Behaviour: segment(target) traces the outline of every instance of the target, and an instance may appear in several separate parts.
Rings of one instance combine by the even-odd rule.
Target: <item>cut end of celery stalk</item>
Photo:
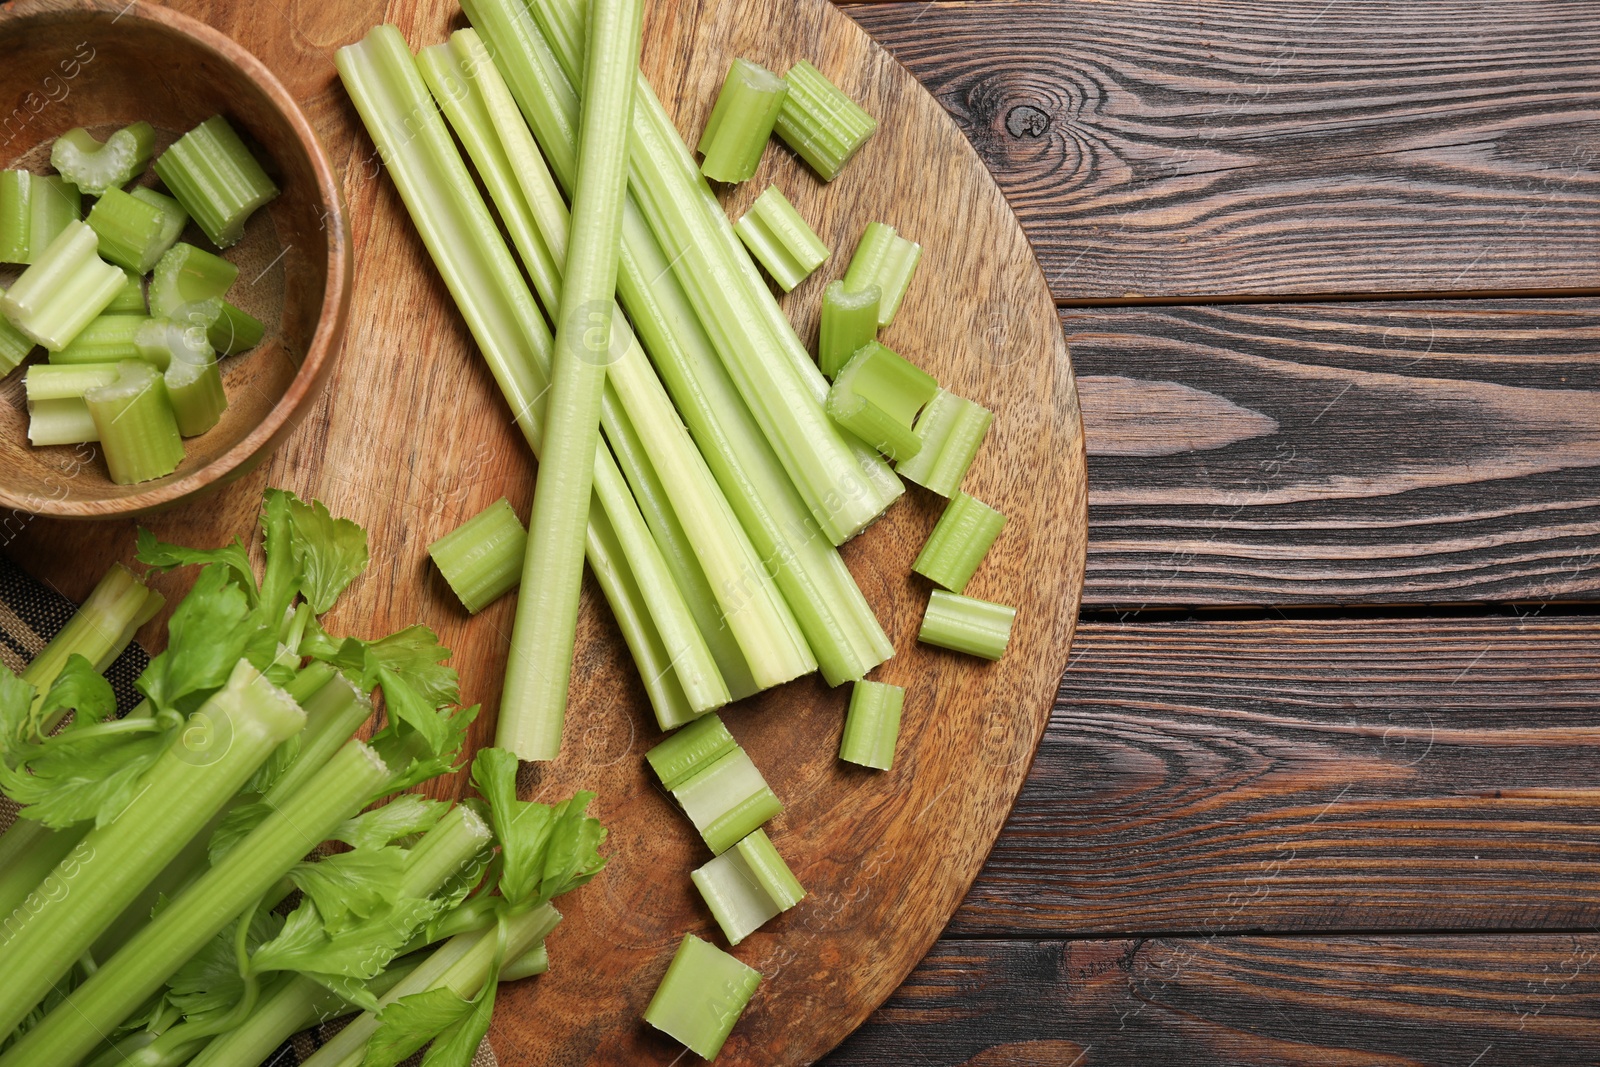
[[[645,1021],[707,1060],[715,1059],[759,984],[761,974],[722,950],[692,935],[686,935],[644,1014]]]
[[[905,691],[902,687],[862,680],[854,684],[840,749],[840,759],[876,770],[891,769],[900,726]]]
[[[914,563],[913,570],[955,593],[962,593],[1006,523],[1006,516],[978,499],[958,491],[952,497]]]
[[[150,123],[141,121],[115,131],[103,144],[81,127],[60,135],[51,146],[50,164],[61,176],[84,193],[98,197],[120,188],[144,170],[153,151],[155,132]]]
[[[753,176],[776,123],[788,90],[785,80],[760,65],[742,58],[734,58],[698,145],[698,151],[703,154],[702,173],[714,180],[727,183],[743,182]]]
[[[98,237],[88,225],[72,220],[0,299],[0,310],[18,331],[54,352],[62,349],[124,289],[126,276],[122,270],[98,258]]]
[[[527,532],[507,500],[502,498],[428,546],[428,552],[443,577],[469,612],[475,614],[502,595],[514,589],[521,580],[526,547]]]
[[[882,344],[871,340],[857,352],[839,373],[828,395],[827,410],[834,421],[890,459],[907,460],[918,454],[923,443],[913,428],[919,413],[940,391],[936,380]]]
[[[216,358],[207,345],[201,358],[191,358],[187,352],[171,359],[163,377],[181,437],[192,437],[205,433],[217,424],[227,407],[227,400]]]
[[[184,452],[179,427],[161,375],[150,363],[130,360],[120,363],[117,383],[87,392],[84,398],[95,423],[112,480],[118,484],[134,484],[170,475],[182,463]]]
[[[228,248],[241,238],[245,224],[254,211],[278,195],[278,189],[228,122],[219,115],[206,120],[175,142],[156,161],[153,169],[210,240],[220,248]]]
[[[832,181],[874,133],[877,121],[809,62],[803,60],[793,65],[786,76],[789,88],[776,124],[777,134],[825,180]]]
[[[765,190],[734,227],[741,240],[771,277],[786,292],[791,291],[820,266],[829,257],[829,250],[775,185]]]
[[[1002,657],[1007,647],[1016,612],[1014,607],[971,598],[941,590],[934,590],[917,638],[921,642],[995,661]]]
[[[763,830],[758,829],[727,851],[691,873],[691,878],[731,945],[737,945],[751,933],[804,898],[805,891]]]
[[[239,273],[237,266],[220,257],[186,243],[177,243],[161,256],[155,267],[149,290],[149,306],[152,314],[159,317],[174,317],[186,305],[224,297]]]
[[[850,291],[859,291],[871,285],[877,285],[881,290],[878,326],[886,328],[894,321],[922,255],[922,246],[900,236],[894,228],[883,223],[873,222],[866,228],[843,278],[845,288]]]
[[[170,218],[161,208],[113,187],[101,195],[89,213],[86,222],[98,234],[100,255],[111,263],[140,274],[149,273],[176,239],[181,228],[173,229]]]
[[[941,496],[949,497],[957,492],[993,421],[993,413],[977,403],[955,395],[941,389],[918,418],[915,428],[922,445],[915,456],[896,465],[896,471],[899,475]]]

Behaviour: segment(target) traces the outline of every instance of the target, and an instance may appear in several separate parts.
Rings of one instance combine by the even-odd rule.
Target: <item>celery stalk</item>
[[[148,318],[141,323],[134,336],[134,342],[139,358],[164,372],[176,361],[199,363],[211,358],[213,354],[204,329],[165,318]],[[201,305],[188,305],[191,311]]]
[[[644,1014],[645,1021],[707,1060],[715,1059],[760,982],[761,974],[722,950],[692,935],[685,936]]]
[[[89,213],[86,222],[98,234],[100,255],[105,259],[128,270],[142,274],[151,271],[164,253],[173,245],[182,229],[183,217],[181,209],[175,214],[148,200],[113,188],[103,193]]]
[[[584,506],[592,491],[592,455],[599,442],[600,407],[612,351],[614,299],[628,161],[627,129],[633,104],[632,80],[638,64],[642,16],[641,0],[590,0],[584,101],[579,124],[578,176],[556,329],[545,450],[534,492],[523,581],[519,597],[495,743],[526,760],[554,760],[558,754],[566,708],[580,588]]]
[[[501,969],[500,978],[502,982],[515,981],[549,972],[549,958],[547,946],[542,943],[529,952],[504,964]]]
[[[31,183],[29,238],[30,258],[25,261],[31,264],[36,261],[68,226],[82,219],[81,198],[78,188],[59,176],[32,176]]]
[[[217,424],[228,405],[218,365],[213,354],[204,359],[196,360],[173,358],[163,375],[164,381],[180,435],[185,438],[205,433]]]
[[[757,829],[735,846],[691,873],[691,878],[731,945],[736,945],[756,929],[803,899],[805,892],[764,831]]]
[[[222,249],[240,240],[247,220],[254,211],[278,195],[277,188],[234,130],[220,114],[204,121],[166,149],[154,163],[155,172],[211,241]]]
[[[71,399],[81,399],[87,390],[117,382],[119,375],[118,366],[115,362],[61,366],[42,364],[29,367],[24,378],[24,389],[27,400],[36,401]]]
[[[905,691],[902,687],[863,680],[855,682],[840,748],[840,759],[877,770],[891,769],[900,726]]]
[[[372,798],[390,777],[389,768],[361,742],[352,740],[305,785],[171,903],[34,1028],[0,1058],[0,1067],[70,1067],[95,1047],[101,1034],[111,1031],[213,937],[277,884],[293,865]]]
[[[872,135],[877,125],[876,120],[840,90],[810,62],[802,60],[792,66],[785,79],[791,88],[776,122],[777,134],[825,180],[832,181]]]
[[[913,428],[919,413],[940,391],[936,380],[882,344],[872,340],[861,348],[839,372],[828,397],[828,412],[834,420],[890,458],[905,461],[916,455],[923,444]]]
[[[807,224],[775,184],[766,189],[734,227],[740,239],[772,278],[786,292],[791,291],[822,264],[829,256],[828,248]]]
[[[4,316],[0,316],[0,378],[27,359],[35,346],[33,339],[20,332]],[[0,297],[5,291],[0,288]]]
[[[993,421],[993,413],[976,403],[941,389],[922,411],[914,426],[921,445],[915,456],[898,464],[896,469],[900,475],[941,496],[950,497],[957,491]]]
[[[18,331],[53,351],[65,348],[85,325],[99,314],[125,286],[124,272],[98,258],[96,234],[86,224],[72,220],[0,298],[0,309]]]
[[[228,302],[222,300],[220,312],[207,326],[207,339],[219,357],[233,355],[252,348],[260,343],[265,333],[265,327],[262,322]]]
[[[174,737],[174,743],[145,773],[146,786],[114,820],[94,828],[12,916],[0,954],[0,1032],[10,1032],[139,892],[249,778],[279,744],[303,727],[305,716],[297,704],[242,660],[223,689],[209,699]]]
[[[1016,613],[1015,607],[984,601],[941,590],[933,590],[918,636],[921,642],[991,660],[999,660],[1005,652]]]
[[[0,170],[0,262],[23,264],[30,261],[30,237],[32,213],[31,202],[33,174],[19,170]]]
[[[99,434],[86,403],[80,397],[38,401],[31,400],[26,404],[29,417],[28,434],[30,444],[36,447],[98,442]]]
[[[145,295],[143,278],[134,272],[124,271],[124,286],[103,311],[102,315],[124,315],[145,316],[148,310]]]
[[[149,161],[154,148],[155,132],[150,123],[141,121],[114,131],[103,144],[82,128],[72,129],[56,138],[51,148],[50,164],[66,180],[88,195],[102,197],[126,184],[141,173]]]
[[[143,314],[104,313],[98,316],[84,326],[70,344],[58,351],[49,353],[49,363],[55,365],[113,363],[142,357],[135,338],[141,325],[151,320]]]
[[[222,258],[186,243],[177,243],[161,256],[156,265],[149,292],[149,305],[152,316],[177,318],[185,305],[222,297],[237,278],[238,267]]]
[[[703,158],[701,170],[708,178],[725,183],[739,183],[753,176],[772,132],[787,92],[785,81],[762,66],[742,58],[734,58],[697,146]]]
[[[676,785],[671,791],[714,854],[720,854],[784,810],[782,805],[743,748],[735,747]]]
[[[913,570],[955,593],[961,593],[1005,525],[1006,519],[1004,514],[975,498],[958,491],[953,495],[913,565]]]
[[[118,484],[134,484],[171,474],[183,460],[184,452],[179,429],[165,383],[157,370],[147,362],[130,360],[119,364],[119,378],[116,383],[87,392],[84,398],[96,427],[112,480]]]
[[[835,280],[825,287],[820,315],[819,338],[819,367],[827,378],[834,378],[856,352],[863,346],[876,339],[878,327],[878,312],[882,291],[875,283],[853,292],[847,289],[842,280]]]
[[[672,734],[649,750],[645,757],[665,788],[671,790],[739,746],[718,715],[708,714]]]
[[[898,235],[894,228],[882,223],[873,222],[867,226],[842,280],[847,291],[858,292],[875,284],[880,290],[878,325],[885,328],[892,323],[897,314],[922,254],[921,246]]]
[[[340,50],[334,57],[343,81],[386,161],[407,208],[505,396],[520,429],[537,455],[541,451],[549,335],[531,295],[517,280],[518,270],[435,111],[402,38],[392,27],[379,27],[358,44]],[[591,506],[587,550],[589,561],[616,616],[659,718],[680,720],[714,705],[721,680],[705,673],[702,664],[714,665],[692,620],[609,453],[596,450],[595,501]]]
[[[516,587],[521,577],[521,567],[526,545],[526,530],[505,498],[501,498],[451,532],[428,545],[428,553],[452,590],[471,614],[475,614],[500,596]]]

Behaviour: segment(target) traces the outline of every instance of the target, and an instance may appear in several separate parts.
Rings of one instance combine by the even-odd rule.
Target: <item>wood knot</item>
[[[1020,105],[1009,110],[1005,122],[1006,128],[1013,137],[1026,137],[1039,138],[1049,129],[1050,117],[1045,111],[1031,105]]]

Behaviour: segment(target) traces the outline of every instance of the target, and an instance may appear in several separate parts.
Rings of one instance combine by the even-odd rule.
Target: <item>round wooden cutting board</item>
[[[810,1062],[834,1046],[890,994],[934,941],[977,874],[1023,782],[1065,665],[1082,588],[1086,527],[1084,446],[1074,384],[1060,325],[1042,274],[1014,217],[975,153],[937,102],[852,22],[822,0],[650,0],[644,44],[647,73],[682,130],[697,134],[731,57],[744,55],[780,72],[807,57],[879,117],[879,132],[839,179],[826,186],[776,143],[757,178],[728,196],[734,212],[775,181],[834,251],[833,259],[784,301],[804,340],[813,341],[821,287],[841,273],[865,224],[884,220],[926,248],[921,268],[886,343],[930,370],[945,386],[994,408],[997,422],[964,487],[1011,519],[968,593],[1019,607],[1010,653],[996,665],[918,645],[914,640],[930,586],[909,568],[944,502],[917,488],[843,552],[898,649],[874,677],[907,687],[903,731],[893,771],[876,774],[836,760],[848,692],[806,679],[729,710],[724,717],[787,807],[767,829],[808,891],[807,899],[733,950],[765,977],[719,1062],[766,1065]],[[214,496],[146,521],[164,539],[205,545],[252,533],[263,487],[282,485],[368,527],[374,562],[327,622],[331,631],[371,636],[420,620],[454,649],[465,700],[486,706],[474,740],[490,739],[514,605],[509,597],[469,620],[427,562],[425,545],[503,494],[525,516],[535,470],[334,74],[331,52],[387,17],[418,47],[440,41],[462,16],[450,0],[294,0],[268,6],[234,0],[180,0],[172,5],[213,24],[259,54],[303,104],[342,174],[353,223],[356,280],[349,338],[322,400],[274,459]],[[607,872],[559,903],[567,918],[550,939],[551,973],[504,988],[491,1040],[503,1064],[672,1064],[684,1051],[639,1020],[683,933],[725,944],[687,875],[710,857],[689,823],[648,775],[642,755],[659,737],[631,663],[593,581],[586,581],[569,724],[561,761],[524,771],[524,795],[552,800],[584,787],[600,794],[593,810],[610,829]],[[80,599],[110,561],[132,559],[133,523],[80,524],[12,518],[5,551],[29,571]],[[187,577],[155,580],[174,599]]]

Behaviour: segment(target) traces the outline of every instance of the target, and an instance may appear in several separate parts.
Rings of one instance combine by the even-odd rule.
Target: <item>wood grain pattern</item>
[[[1083,443],[1070,367],[1053,303],[1016,220],[955,125],[894,61],[822,0],[650,3],[646,68],[686,129],[693,129],[733,53],[784,62],[807,55],[880,114],[899,115],[827,190],[778,148],[764,168],[834,247],[845,246],[874,218],[902,224],[931,247],[895,327],[896,342],[960,391],[998,409],[998,423],[967,484],[1012,520],[971,591],[1020,604],[1009,656],[995,667],[913,643],[928,588],[909,568],[942,503],[917,492],[846,549],[846,556],[900,651],[879,676],[909,686],[905,736],[892,773],[849,770],[835,759],[847,693],[804,680],[730,713],[729,723],[788,807],[769,829],[811,896],[737,950],[766,976],[759,995],[719,1063],[806,1063],[833,1045],[885,998],[933,942],[976,874],[1013,801],[1044,725],[1074,627],[1084,562]],[[330,51],[387,16],[417,45],[440,40],[459,13],[451,0],[380,4],[293,0],[273,18],[238,0],[185,0],[175,5],[250,43],[304,102],[341,172],[352,221],[357,279],[349,340],[318,406],[265,469],[197,505],[162,514],[150,524],[162,537],[210,544],[250,530],[265,483],[315,496],[368,528],[375,560],[329,621],[331,629],[369,636],[421,620],[455,650],[465,699],[488,708],[474,735],[490,737],[513,605],[502,601],[468,622],[426,563],[425,545],[502,494],[526,511],[533,465],[340,90],[333,84]],[[687,872],[708,858],[692,829],[647,776],[641,754],[656,738],[643,697],[607,612],[586,583],[564,762],[525,773],[526,792],[546,799],[593,787],[614,857],[604,877],[561,905],[568,918],[551,938],[552,974],[503,993],[493,1039],[502,1063],[672,1063],[683,1051],[638,1021],[682,934],[713,936],[711,916],[691,890]],[[4,538],[8,555],[78,598],[106,562],[132,554],[132,524],[79,526],[17,519]],[[804,294],[795,293],[788,305],[803,320]],[[1003,359],[993,332],[1006,325]]]
[[[851,6],[850,13],[914,72],[957,119],[1020,214],[1058,298],[1089,301],[1229,294],[1395,293],[1597,286],[1593,265],[1600,253],[1600,152],[1591,133],[1600,99],[1600,11],[1584,0],[1503,6],[1480,0],[1425,4],[1326,4],[1325,0],[1107,3],[1073,0],[933,4],[909,1]]]
[[[1600,299],[1257,305],[1063,311],[1063,321],[1079,372],[1091,460],[1091,540],[1086,605],[1104,608],[1500,601],[1553,602],[1592,599],[1600,587]]]
[[[932,1067],[1090,1067],[1163,1062],[1205,1067],[1504,1067],[1589,1065],[1600,1056],[1600,936],[1583,935],[1420,937],[1233,937],[1065,942],[942,942],[873,1020],[824,1062],[830,1067],[870,1067],[915,1063]]]
[[[1600,668],[1594,663],[1600,619],[1516,618],[1085,623],[1081,629],[1048,730],[1017,808],[950,930],[959,937],[1076,936],[1187,932],[1592,928],[1600,924],[1600,774],[1591,755],[1600,738]]]

